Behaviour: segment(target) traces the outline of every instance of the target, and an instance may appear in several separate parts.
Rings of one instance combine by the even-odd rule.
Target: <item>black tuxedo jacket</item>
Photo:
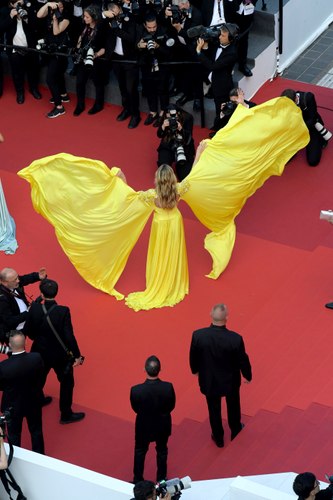
[[[0,363],[0,388],[3,392],[1,407],[2,412],[12,407],[14,412],[19,415],[24,415],[34,405],[40,405],[42,400],[43,370],[43,362],[39,353],[28,353],[24,352],[10,356],[9,358]]]
[[[252,378],[252,374],[250,362],[245,350],[243,339],[239,334],[229,330],[224,326],[220,326],[210,325],[210,327],[198,330],[193,333],[190,351],[190,365],[192,373],[199,373],[199,383],[201,392],[208,396],[224,396],[239,388],[241,383],[241,373],[249,382]]]
[[[215,60],[216,53],[218,49],[218,46],[208,47],[208,50],[202,50],[199,56],[198,53],[198,59],[206,69],[212,72],[212,90],[214,98],[225,97],[227,102],[229,93],[233,86],[232,71],[237,59],[237,47],[232,43],[223,49],[219,57]]]
[[[223,0],[224,14],[225,19],[227,23],[231,23],[235,22],[236,17],[236,13],[239,8],[240,2],[237,0]],[[210,26],[213,14],[215,0],[203,0],[202,2],[201,9],[203,21],[204,26]]]
[[[137,415],[136,417],[135,432],[142,440],[154,441],[159,437],[168,437],[171,433],[171,413],[175,406],[175,393],[172,383],[162,381],[158,379],[153,380],[147,379],[144,383],[131,387],[130,400],[132,408]]]
[[[16,328],[19,324],[27,319],[28,315],[28,311],[20,313],[19,307],[15,299],[13,292],[4,286],[0,285],[0,341],[4,341],[3,337],[5,333]],[[16,290],[19,298],[23,300],[28,307],[29,303],[24,292],[24,286],[40,281],[39,274],[35,272],[30,274],[24,275],[19,277],[19,286]]]
[[[33,340],[31,352],[39,352],[42,356],[45,363],[51,364],[64,361],[66,360],[66,354],[50,327],[42,308],[42,304],[37,303],[33,303],[30,308],[27,321],[24,326],[23,333]],[[47,310],[51,310],[49,316],[53,325],[66,347],[72,351],[75,358],[80,357],[80,352],[73,331],[69,307],[65,306],[57,305],[56,301],[45,301],[45,306]]]

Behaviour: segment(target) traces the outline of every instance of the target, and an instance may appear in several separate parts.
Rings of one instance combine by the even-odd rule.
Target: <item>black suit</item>
[[[230,91],[234,86],[232,75],[233,68],[237,60],[237,50],[235,44],[233,43],[223,48],[216,60],[216,55],[219,47],[210,47],[206,50],[201,50],[200,54],[198,54],[198,59],[212,74],[211,80],[212,84],[212,89],[216,110],[216,116],[219,117],[221,104],[228,101]]]
[[[60,383],[60,410],[63,417],[68,417],[72,412],[72,406],[74,382],[73,369],[68,363],[67,355],[49,326],[41,304],[33,303],[30,308],[28,318],[24,327],[24,333],[33,340],[31,351],[40,353],[44,362],[43,387],[49,371],[53,368]],[[75,358],[80,358],[80,352],[73,331],[71,320],[70,309],[66,306],[60,306],[53,300],[49,300],[44,302],[46,309],[50,311],[49,316],[54,327],[65,345],[73,354]]]
[[[18,325],[26,320],[28,316],[27,310],[21,313],[15,297],[16,294],[18,298],[21,298],[28,308],[29,303],[25,295],[23,287],[41,280],[38,273],[36,272],[30,274],[19,276],[19,287],[15,289],[15,293],[11,290],[4,286],[0,285],[0,339],[2,343],[5,339],[5,334],[11,330],[16,329]]]
[[[168,450],[167,445],[168,439],[171,434],[171,413],[175,406],[175,393],[172,383],[162,381],[158,379],[147,379],[144,383],[131,387],[130,399],[132,408],[136,414],[135,433],[134,479],[134,483],[143,480],[144,463],[146,454],[148,450],[150,442],[156,442],[157,462],[157,481],[165,479],[167,474],[167,460]]]
[[[231,23],[235,22],[236,13],[239,8],[239,0],[223,0],[224,16],[226,22]],[[203,0],[202,2],[201,9],[203,21],[204,26],[210,26],[211,24],[213,14],[214,10],[214,5],[216,0]]]
[[[248,42],[249,34],[252,24],[253,24],[254,14],[247,15],[236,13],[235,18],[235,22],[238,26],[240,35],[237,45],[238,53],[238,63],[239,67],[243,67],[247,64]],[[255,6],[258,0],[251,0],[251,3]],[[242,0],[238,0],[238,4],[240,5],[242,4]]]
[[[8,437],[12,444],[17,446],[21,446],[21,436],[23,417],[27,419],[28,426],[31,436],[32,446],[32,450],[44,454],[44,443],[42,429],[42,412],[41,408],[42,394],[42,384],[43,362],[41,356],[37,353],[28,353],[24,352],[19,354],[14,354],[4,361],[0,363],[0,388],[3,392],[1,407],[3,412],[12,407],[12,416],[8,424]]]
[[[109,32],[107,53],[110,53],[113,69],[117,78],[122,100],[122,106],[132,116],[140,116],[139,105],[139,93],[138,89],[139,81],[139,68],[137,63],[136,44],[136,24],[133,18],[128,14],[117,27],[112,28],[109,20],[106,21],[109,26]],[[123,52],[123,55],[115,53],[117,38],[120,39]],[[125,59],[134,62],[124,62]]]
[[[209,327],[198,330],[193,333],[190,351],[190,365],[192,373],[198,373],[200,390],[206,397],[213,437],[218,441],[223,441],[224,434],[221,415],[221,397],[226,397],[228,416],[228,423],[231,430],[231,438],[235,437],[241,429],[241,416],[239,391],[241,383],[241,373],[249,382],[252,378],[252,372],[248,356],[245,351],[243,339],[240,335],[229,330],[224,326],[217,326],[213,324]]]

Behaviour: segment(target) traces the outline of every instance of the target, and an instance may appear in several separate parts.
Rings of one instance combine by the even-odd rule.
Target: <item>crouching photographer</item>
[[[330,484],[325,490],[320,490],[320,481],[318,481],[313,473],[309,472],[304,472],[297,475],[294,481],[293,485],[293,489],[299,500],[320,500],[332,500],[333,496],[333,476],[326,477]]]
[[[181,479],[175,478],[170,480],[162,481],[156,485],[151,481],[141,481],[136,484],[133,490],[134,498],[131,500],[154,500],[158,499],[171,500],[178,500],[182,494],[182,490],[187,489],[191,487],[191,478],[187,476]]]
[[[175,163],[177,176],[180,181],[184,179],[190,172],[193,164],[195,152],[194,143],[192,135],[193,129],[193,116],[174,104],[170,104],[163,116],[163,121],[157,131],[157,136],[162,139],[158,148],[158,165],[167,164],[171,166]]]

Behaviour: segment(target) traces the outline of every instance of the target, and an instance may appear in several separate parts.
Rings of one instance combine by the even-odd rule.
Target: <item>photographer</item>
[[[6,334],[11,330],[21,330],[28,316],[28,309],[30,304],[23,287],[37,282],[46,278],[46,269],[42,268],[37,272],[19,276],[17,272],[11,268],[3,268],[0,273],[0,342],[7,342],[8,340]]]
[[[230,91],[234,86],[232,75],[233,69],[237,59],[237,51],[235,43],[238,30],[236,25],[230,24],[224,24],[212,33],[213,37],[207,40],[203,38],[199,37],[197,41],[197,46],[196,50],[198,59],[204,67],[210,71],[208,78],[212,84],[211,86],[215,104],[216,112],[216,120],[218,120],[220,114],[221,104],[228,101]]]
[[[155,500],[160,497],[157,496],[157,493],[155,484],[151,481],[144,480],[137,483],[134,487],[133,491],[134,497],[132,500]],[[171,500],[171,495],[170,493],[166,493],[163,497],[164,500]]]
[[[62,104],[70,101],[67,93],[65,81],[65,74],[68,63],[67,57],[51,53],[66,51],[70,44],[68,31],[71,17],[68,4],[63,1],[58,2],[48,2],[38,10],[37,17],[41,19],[45,18],[46,23],[45,44],[46,48],[50,53],[47,57],[47,75],[46,80],[52,97],[49,101],[55,106],[47,115],[48,118],[55,118],[64,114],[65,110]]]
[[[309,131],[310,136],[310,140],[306,147],[306,157],[309,166],[316,166],[320,163],[322,151],[327,145],[328,141],[333,135],[325,128],[323,120],[318,112],[316,100],[314,94],[311,92],[296,91],[292,89],[285,89],[280,95],[290,98],[301,110],[303,119]]]
[[[114,3],[109,3],[107,11],[102,12],[107,21],[110,35],[108,37],[110,47],[112,66],[116,76],[121,94],[123,110],[117,117],[117,121],[123,121],[131,117],[127,128],[132,129],[137,127],[141,120],[139,108],[139,94],[138,90],[139,78],[139,69],[136,63],[136,52],[135,48],[136,36],[136,24],[132,17],[131,13],[124,14],[122,8]],[[123,62],[123,60],[133,60],[133,62]]]
[[[175,161],[176,165],[176,171],[179,181],[183,180],[190,172],[193,164],[195,152],[194,143],[192,135],[193,129],[193,116],[174,104],[170,104],[163,116],[163,121],[157,131],[157,136],[162,139],[158,148],[158,165],[167,164],[171,166]]]
[[[295,479],[293,484],[293,488],[294,492],[298,495],[298,500],[332,500],[333,496],[333,483],[332,485],[333,476],[330,477],[329,480],[331,484],[324,490],[320,490],[320,482],[316,478],[314,474],[310,472],[303,472],[305,473],[298,474]]]
[[[76,72],[76,84],[77,104],[73,114],[78,117],[85,109],[85,99],[87,83],[90,77],[94,84],[96,93],[95,102],[88,114],[93,115],[103,110],[104,106],[104,95],[105,87],[108,75],[108,68],[107,61],[103,58],[106,52],[107,38],[106,26],[102,21],[101,13],[98,6],[91,5],[84,9],[83,20],[85,26],[80,36],[76,47],[77,51],[74,61]]]
[[[26,50],[29,48],[35,48],[37,39],[37,25],[36,14],[31,3],[21,0],[17,1],[11,1],[8,8],[1,9],[1,31],[5,31],[6,42],[8,46],[15,45],[15,48],[8,47],[7,52],[13,80],[16,92],[16,100],[18,104],[23,104],[25,100],[24,83],[26,74],[29,86],[29,91],[35,99],[41,99],[41,95],[38,89],[40,67],[38,54],[32,51]]]
[[[27,321],[24,326],[24,333],[33,341],[31,352],[35,352],[40,353],[44,362],[43,382],[42,387],[45,385],[46,379],[49,372],[52,368],[56,374],[60,385],[60,400],[59,402],[61,415],[60,424],[66,424],[78,422],[84,418],[85,414],[81,412],[75,413],[72,410],[72,406],[74,382],[73,367],[79,366],[83,361],[73,331],[69,307],[58,305],[55,299],[58,292],[58,285],[54,280],[44,279],[40,285],[41,298],[45,303],[33,302],[30,308]]]
[[[157,128],[162,122],[162,116],[169,103],[169,77],[170,73],[168,65],[160,64],[168,61],[172,58],[171,46],[173,45],[166,35],[166,29],[162,26],[158,25],[156,17],[151,13],[145,20],[144,24],[138,28],[137,45],[139,52],[139,60],[142,72],[142,81],[143,91],[147,97],[149,109],[149,113],[143,125],[149,125],[154,124]],[[158,113],[158,100],[160,103],[160,113]]]
[[[176,40],[173,60],[178,62],[187,61],[197,62],[195,51],[195,41],[187,36],[187,30],[203,23],[200,10],[195,7],[187,0],[178,0],[178,5],[168,6],[165,10],[165,14],[170,23],[169,30],[170,36]],[[200,98],[202,93],[203,73],[202,68],[197,64],[178,64],[171,67],[175,78],[175,87],[184,94],[177,100],[177,104],[181,106],[194,99],[193,108],[196,112],[200,110]]]
[[[222,103],[220,113],[219,119],[215,123],[215,130],[209,134],[210,138],[214,137],[215,133],[219,130],[227,125],[231,117],[239,104],[247,108],[251,108],[257,105],[255,103],[245,99],[244,91],[236,86],[230,91],[229,96],[230,100],[225,103]]]

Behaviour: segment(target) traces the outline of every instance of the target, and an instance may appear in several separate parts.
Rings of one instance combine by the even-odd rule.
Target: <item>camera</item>
[[[325,128],[324,125],[317,121],[315,124],[315,126],[316,130],[320,133],[321,137],[326,141],[327,141],[332,138],[332,133]]]
[[[55,9],[53,9],[49,8],[49,13],[51,16],[55,15],[58,20],[62,17],[62,15],[58,7]]]
[[[115,17],[111,18],[110,23],[110,27],[114,29],[119,27],[119,25],[126,16],[124,13],[120,13]]]
[[[156,486],[156,492],[158,496],[162,498],[168,493],[170,493],[172,500],[178,500],[181,495],[181,491],[185,489],[191,488],[191,479],[188,475],[182,478],[183,479],[175,478],[170,480],[164,481],[159,482]]]
[[[0,354],[8,354],[12,352],[10,347],[5,344],[1,344],[0,342]]]
[[[26,19],[28,16],[28,11],[25,9],[31,7],[31,3],[28,1],[23,0],[23,1],[16,6],[15,9],[20,17],[22,19]],[[25,7],[27,8],[24,8]]]
[[[331,210],[321,210],[320,213],[320,219],[330,221],[328,222],[333,222],[333,211]]]
[[[45,39],[39,39],[36,45],[36,49],[42,51],[42,50],[51,54],[56,52],[69,53],[71,49],[66,45],[58,45],[54,43],[50,44],[46,43]],[[38,297],[35,301],[36,302],[41,301],[42,299]]]
[[[9,409],[4,411],[2,415],[0,415],[0,427],[2,431],[3,434],[5,434],[6,425],[11,422],[11,414],[13,410],[13,408],[9,408]]]
[[[169,8],[171,11],[172,15],[171,20],[172,18],[172,23],[182,23],[187,16],[187,12],[188,11],[179,9],[179,6],[175,5],[170,5]]]
[[[202,25],[195,26],[187,30],[187,36],[190,38],[201,38],[206,41],[216,41],[218,40],[221,33],[221,30],[222,24],[218,24],[220,25],[215,25],[210,27],[206,27]]]
[[[222,112],[224,116],[231,116],[236,109],[238,104],[236,102],[230,101],[226,101],[228,102],[224,103],[223,107],[221,107],[221,112]]]
[[[84,62],[84,65],[89,66],[93,66],[94,62],[94,49],[91,47],[90,47],[87,52],[83,62]]]

